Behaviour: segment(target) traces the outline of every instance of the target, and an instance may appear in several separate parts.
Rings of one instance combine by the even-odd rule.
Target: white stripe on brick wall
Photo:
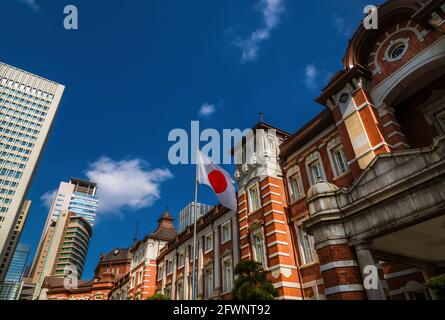
[[[402,270],[404,271],[395,272],[390,274],[386,274],[384,275],[384,279],[391,279],[401,277],[406,275],[411,274],[418,272],[419,272],[419,270],[415,268],[410,268],[412,269]]]
[[[281,214],[285,214],[281,211],[277,210],[271,210],[267,212],[263,215],[266,216],[267,216],[273,213]]]
[[[279,252],[272,254],[268,256],[270,259],[271,259],[277,256],[283,256],[287,257],[291,256],[287,253]]]
[[[244,213],[242,212],[247,211],[247,208],[245,208],[243,209],[238,211],[239,214]]]
[[[284,287],[295,288],[300,289],[301,287],[300,283],[292,282],[275,282],[277,283],[273,283],[273,285],[275,288]]]
[[[363,291],[363,286],[360,284],[352,284],[350,285],[341,285],[333,287],[327,288],[325,290],[325,295],[331,295],[339,293],[348,292],[352,292]]]
[[[273,195],[280,196],[281,198],[281,194],[274,192],[269,192],[262,196],[263,199],[269,196],[269,195]]]
[[[270,222],[265,223],[265,227],[266,226],[270,225],[274,223],[281,224],[285,224],[283,225],[287,224],[283,221],[279,220],[272,219],[274,220],[268,221]]]
[[[336,268],[349,267],[354,267],[358,266],[356,261],[352,260],[346,260],[342,261],[336,261],[329,263],[321,265],[320,266],[320,272],[323,272],[332,269]]]
[[[278,244],[284,245],[288,246],[289,244],[287,242],[279,241],[275,241],[273,242],[268,244],[268,245],[266,246],[271,247]]]
[[[263,204],[263,208],[264,207],[272,203],[280,205],[282,205],[282,203],[278,201],[274,200],[271,200]]]
[[[240,247],[241,249],[242,250],[250,246],[250,244],[246,244]]]
[[[242,260],[249,258],[250,258],[251,255],[249,254],[251,253],[247,254],[241,257],[241,261]]]
[[[303,298],[302,297],[290,296],[284,295],[286,296],[281,296],[275,299],[276,300],[303,300]]]
[[[284,231],[278,230],[274,230],[266,234],[266,237],[268,237],[276,233],[277,234],[287,235],[288,234]]]

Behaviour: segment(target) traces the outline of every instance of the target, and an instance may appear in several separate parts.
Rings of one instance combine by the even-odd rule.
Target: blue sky
[[[0,60],[63,84],[66,88],[56,121],[28,195],[33,202],[21,242],[36,247],[46,218],[48,194],[72,176],[98,180],[102,194],[101,207],[90,248],[83,278],[91,278],[100,253],[131,244],[136,223],[140,222],[139,237],[153,230],[160,214],[165,210],[167,201],[173,216],[193,199],[194,166],[171,166],[168,161],[168,133],[175,128],[190,130],[190,121],[199,119],[201,128],[250,128],[259,119],[258,112],[265,112],[265,121],[292,133],[323,109],[313,101],[330,76],[338,70],[350,36],[363,18],[363,9],[367,1],[335,0],[300,1],[286,0],[157,0],[137,1],[83,0],[79,1],[27,0],[0,0],[2,40],[0,44]],[[63,9],[66,4],[75,4],[79,12],[79,30],[63,29]],[[206,187],[201,187],[199,201],[216,204],[216,198]]]

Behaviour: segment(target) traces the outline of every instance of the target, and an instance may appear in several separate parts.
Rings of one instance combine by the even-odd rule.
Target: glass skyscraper
[[[16,300],[20,291],[21,283],[26,265],[28,258],[30,250],[30,246],[28,245],[19,244],[16,249],[5,277],[4,282],[0,284],[0,300]]]

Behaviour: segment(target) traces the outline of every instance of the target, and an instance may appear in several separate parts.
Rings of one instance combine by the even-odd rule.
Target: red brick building
[[[177,232],[173,225],[174,219],[168,211],[165,211],[158,221],[158,226],[156,230],[144,237],[144,239],[137,242],[130,250],[132,255],[131,266],[129,277],[128,299],[133,300],[138,300],[145,299],[155,294],[156,290],[157,259],[162,249],[172,240],[176,238]]]
[[[95,270],[95,275],[92,281],[79,280],[76,288],[65,288],[64,283],[65,279],[62,277],[46,277],[42,289],[43,295],[40,299],[57,300],[108,300],[111,290],[115,288],[117,284],[123,282],[120,280],[127,276],[130,270],[131,255],[129,249],[116,249],[100,257],[100,261]]]
[[[445,185],[445,1],[397,1],[393,0],[379,6],[379,30],[366,30],[360,25],[351,40],[343,61],[344,68],[335,75],[317,100],[327,108],[293,135],[261,123],[256,126],[256,148],[253,161],[248,159],[237,167],[235,175],[238,181],[240,239],[241,259],[252,259],[262,262],[282,299],[435,299],[435,293],[424,286],[427,278],[444,272],[445,237],[440,227],[444,225]],[[364,285],[369,270],[378,270],[377,287]]]

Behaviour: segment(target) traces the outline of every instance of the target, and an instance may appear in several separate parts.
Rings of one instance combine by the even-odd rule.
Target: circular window
[[[395,60],[403,55],[407,46],[405,43],[400,43],[402,44],[399,44],[393,48],[390,54],[390,58]]]
[[[408,44],[408,40],[406,39],[400,39],[395,41],[391,41],[387,49],[385,56],[385,60],[388,62],[392,62],[396,61],[401,60],[407,51],[409,46]]]

